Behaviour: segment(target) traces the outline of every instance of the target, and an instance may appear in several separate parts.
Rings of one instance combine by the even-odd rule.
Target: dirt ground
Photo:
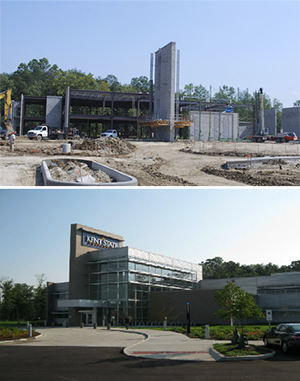
[[[139,141],[128,142],[124,140],[103,138],[90,141],[77,140],[71,143],[71,153],[62,153],[62,145],[65,141],[44,140],[40,142],[23,137],[17,137],[14,152],[10,152],[8,142],[0,140],[0,186],[26,187],[43,185],[40,167],[42,160],[51,158],[56,159],[69,157],[76,160],[86,159],[98,162],[137,178],[139,186],[250,186],[300,186],[300,164],[287,164],[283,159],[272,164],[256,168],[236,169],[223,169],[224,162],[238,158],[246,158],[262,156],[300,156],[300,144],[285,143],[281,144],[270,142],[261,143],[243,142],[238,143],[226,142],[200,142],[182,141],[171,143]]]

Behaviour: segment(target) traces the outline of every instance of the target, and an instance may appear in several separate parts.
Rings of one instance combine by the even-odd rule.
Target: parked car
[[[300,323],[284,323],[278,325],[265,333],[263,340],[266,346],[272,345],[276,345],[281,347],[283,352],[286,353],[291,349],[300,349]]]
[[[121,132],[121,130],[107,130],[106,132],[102,133],[101,133],[100,137],[113,137],[115,138],[120,137],[118,138],[124,137],[124,133]]]
[[[100,137],[114,137],[114,138],[118,137],[118,133],[117,130],[107,130],[106,132],[102,133],[101,133]]]

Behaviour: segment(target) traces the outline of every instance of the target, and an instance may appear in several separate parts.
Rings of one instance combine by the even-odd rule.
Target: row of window
[[[176,278],[193,281],[197,281],[197,277],[196,273],[192,273],[175,270],[168,269],[160,267],[133,262],[123,261],[119,261],[117,262],[101,263],[89,264],[89,272],[93,273],[106,272],[125,270],[130,270],[142,272],[150,274],[155,274],[168,277]]]
[[[157,291],[169,291],[173,288],[164,288],[160,287],[144,286],[136,284],[123,284],[119,284],[91,285],[89,287],[89,298],[93,300],[131,300],[148,301],[149,299],[150,292]]]
[[[57,299],[69,299],[69,291],[58,291],[54,293],[53,294],[54,298]]]
[[[133,282],[137,282],[147,284],[156,284],[164,286],[169,286],[193,289],[193,282],[186,280],[175,279],[159,276],[148,275],[144,274],[137,273],[117,272],[119,273],[97,274],[89,274],[89,284],[100,284],[113,283],[128,282],[126,281]]]
[[[300,287],[294,287],[292,288],[259,288],[257,292],[261,295],[266,294],[274,294],[291,293],[300,293]]]

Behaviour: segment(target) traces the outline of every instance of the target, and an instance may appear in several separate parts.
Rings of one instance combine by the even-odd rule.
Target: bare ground
[[[41,161],[47,158],[89,159],[109,166],[137,178],[139,186],[271,186],[300,186],[300,170],[298,164],[292,165],[282,162],[257,168],[227,170],[222,168],[224,163],[235,158],[277,155],[279,156],[300,155],[300,144],[257,143],[245,142],[238,143],[206,142],[197,142],[183,141],[172,143],[138,141],[128,142],[117,139],[98,139],[94,141],[76,141],[70,153],[62,153],[62,141],[31,141],[24,137],[16,137],[15,152],[9,152],[9,143],[0,141],[0,186],[26,187],[43,185],[40,169]]]

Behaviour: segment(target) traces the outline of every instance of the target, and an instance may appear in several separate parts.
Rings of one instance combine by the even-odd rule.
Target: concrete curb
[[[269,164],[275,161],[280,159],[284,161],[289,163],[295,161],[300,161],[300,156],[264,156],[266,157],[262,157],[247,159],[231,160],[226,162],[223,166],[224,169],[228,169],[235,168],[239,169],[242,168],[250,168],[260,166],[264,164]]]
[[[50,167],[53,159],[47,159],[42,161],[41,166],[41,170],[44,183],[45,186],[103,186],[107,187],[126,186],[137,186],[138,184],[137,179],[129,175],[128,175],[104,165],[91,160],[79,159],[71,157],[68,157],[68,159],[64,159],[58,158],[59,161],[66,163],[71,160],[76,160],[86,164],[93,170],[101,170],[109,176],[115,181],[111,183],[85,183],[56,180],[53,179],[50,173],[49,167]]]
[[[137,356],[133,356],[132,353],[131,348],[135,347],[136,346],[140,345],[140,343],[136,343],[131,345],[127,347],[126,346],[123,350],[123,353],[128,356],[136,357]],[[139,334],[143,336],[144,336],[144,341],[148,340],[151,337],[145,333],[136,331],[131,331],[125,330],[127,331],[119,330],[117,331],[129,333]]]
[[[273,357],[276,355],[276,351],[270,350],[272,352],[260,355],[240,356],[232,357],[223,355],[211,347],[209,350],[209,352],[214,359],[218,362],[222,362],[239,361],[261,360]]]

